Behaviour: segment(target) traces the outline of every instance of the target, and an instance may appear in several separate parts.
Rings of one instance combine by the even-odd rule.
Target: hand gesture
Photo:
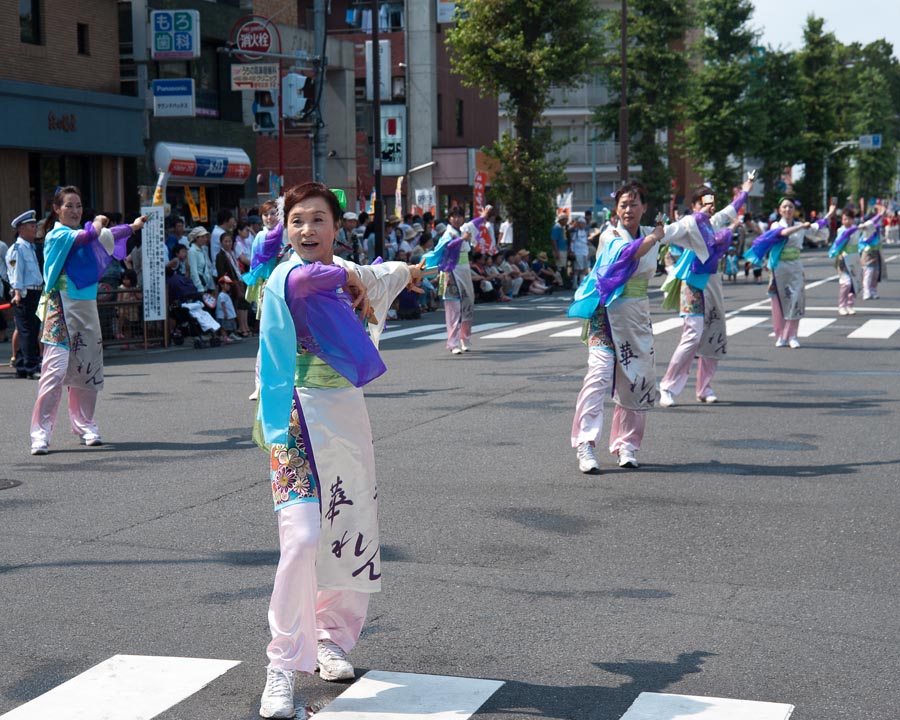
[[[417,283],[424,277],[432,277],[437,274],[438,270],[436,268],[428,269],[425,268],[425,259],[418,264],[409,266],[410,278],[410,282],[405,288],[419,294],[424,294],[424,290]]]
[[[352,270],[347,269],[347,281],[344,287],[344,291],[350,295],[352,301],[351,306],[354,310],[358,310],[361,317],[377,323],[375,316],[368,299],[368,295],[366,287],[358,275]]]
[[[748,193],[751,191],[756,179],[756,170],[754,167],[748,174],[747,180],[743,183],[742,188],[743,191]]]
[[[148,216],[139,216],[131,225],[132,231],[135,232],[141,230],[148,219]]]

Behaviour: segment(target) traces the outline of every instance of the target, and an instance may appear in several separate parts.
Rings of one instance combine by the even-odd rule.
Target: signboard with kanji
[[[195,10],[153,10],[151,14],[151,56],[153,60],[170,60],[193,59],[200,57],[200,27],[199,12]]]
[[[165,242],[165,212],[163,206],[141,207],[141,214],[148,217],[142,231],[142,292],[144,321],[162,320],[166,319],[166,298],[165,265],[168,260],[168,251]]]
[[[159,117],[165,117],[186,116],[191,117],[195,115],[194,90],[194,80],[190,78],[179,78],[177,79],[158,79],[152,81],[153,104],[154,116]]]
[[[405,175],[407,171],[406,162],[406,146],[407,142],[406,123],[406,109],[404,105],[386,105],[381,107],[381,168],[384,176],[394,176]]]
[[[277,90],[279,86],[279,67],[277,63],[238,64],[231,65],[231,91]]]

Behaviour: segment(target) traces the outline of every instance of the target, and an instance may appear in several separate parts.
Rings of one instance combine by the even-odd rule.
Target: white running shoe
[[[702,403],[710,403],[710,404],[719,402],[717,397],[714,393],[710,392],[705,395],[698,397],[698,401]]]
[[[639,466],[635,452],[627,448],[621,448],[618,452],[618,465],[622,468],[638,468]]]
[[[264,718],[295,718],[294,691],[294,672],[277,668],[267,667],[266,684],[261,699],[259,714]]]
[[[849,314],[849,312],[847,308],[843,307],[839,307],[838,310],[839,315],[844,316]]]
[[[780,348],[785,347],[788,345],[788,341],[783,338],[779,337],[780,338],[776,339],[775,346],[776,348]]]
[[[468,352],[469,348],[469,347],[465,342],[461,341],[460,342],[460,349],[464,352]]]
[[[81,442],[85,445],[89,447],[102,446],[103,442],[101,436],[95,433],[85,433],[81,438]]]
[[[852,307],[848,307],[847,310],[847,314],[850,315],[855,315],[856,313],[855,309]]]
[[[255,401],[259,399],[259,389],[257,388],[249,395],[248,399],[251,401]]]
[[[801,345],[798,338],[796,337],[791,337],[789,341],[789,347],[792,349],[797,349],[801,347]]]
[[[49,451],[48,444],[44,442],[37,441],[32,443],[31,448],[31,455],[35,456],[42,455],[47,455]]]
[[[459,347],[455,347],[450,350],[451,354],[458,355],[462,354],[463,350]]]
[[[669,390],[660,389],[660,393],[659,404],[662,407],[671,407],[677,405],[673,394]]]
[[[348,680],[355,678],[355,671],[352,665],[348,660],[345,651],[334,643],[328,640],[320,640],[317,644],[317,658],[319,674],[322,679],[328,681]]]
[[[597,473],[601,470],[599,464],[595,456],[593,447],[588,441],[577,445],[576,453],[579,464],[579,469],[582,473],[591,474]]]

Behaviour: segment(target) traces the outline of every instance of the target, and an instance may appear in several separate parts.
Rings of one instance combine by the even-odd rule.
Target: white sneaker
[[[577,445],[576,453],[579,464],[579,469],[582,473],[591,474],[597,473],[601,470],[599,464],[595,456],[593,447],[588,441]]]
[[[249,400],[252,401],[258,400],[259,396],[259,390],[255,389],[248,397]]]
[[[847,310],[847,314],[850,315],[855,315],[856,313],[855,309],[851,307],[848,307]]]
[[[844,316],[849,314],[849,312],[847,308],[843,307],[839,307],[838,310],[839,315]]]
[[[270,667],[267,670],[266,683],[261,700],[259,713],[262,718],[295,718],[294,691],[294,672]]]
[[[660,389],[660,393],[659,404],[662,407],[671,407],[676,405],[675,399],[672,393],[668,390]]]
[[[698,401],[702,403],[710,403],[710,404],[719,402],[717,397],[714,393],[710,392],[705,395],[698,397]]]
[[[89,447],[102,446],[103,442],[101,437],[99,434],[91,433],[87,433],[82,436],[81,441],[84,445]]]
[[[465,342],[461,341],[460,342],[460,349],[464,352],[468,352],[469,348],[469,347]]]
[[[638,468],[639,465],[634,451],[626,448],[623,448],[618,451],[618,466],[624,468]]]
[[[355,678],[355,672],[353,666],[348,660],[345,652],[336,644],[328,640],[322,640],[317,642],[317,658],[319,674],[322,679],[328,681],[346,680]]]
[[[788,341],[783,338],[779,337],[776,341],[775,343],[775,347],[778,348],[786,347],[788,345]]]
[[[40,455],[47,455],[49,451],[48,444],[44,442],[33,442],[31,446],[31,455],[35,456]]]
[[[463,350],[459,347],[455,347],[451,349],[451,353],[455,355],[457,355],[462,354]]]
[[[801,345],[797,337],[791,337],[789,341],[789,347],[792,349],[797,349],[801,347]]]

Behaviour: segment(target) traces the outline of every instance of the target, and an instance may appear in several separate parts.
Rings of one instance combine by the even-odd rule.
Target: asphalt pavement
[[[774,349],[764,286],[739,282],[724,289],[736,328],[714,384],[719,404],[697,404],[690,384],[673,408],[652,410],[637,471],[618,469],[613,456],[600,451],[601,475],[581,474],[568,440],[587,354],[565,312],[571,293],[478,307],[472,351],[455,357],[434,336],[443,314],[390,323],[382,351],[389,372],[366,388],[376,452],[381,514],[384,591],[372,598],[367,626],[352,656],[358,676],[369,670],[493,679],[504,682],[474,716],[480,720],[523,718],[618,720],[642,691],[794,704],[793,720],[895,720],[900,702],[900,537],[897,530],[900,475],[900,281],[885,280],[878,300],[858,303],[857,315],[838,317],[835,271],[822,250],[804,254],[809,286],[801,349]],[[37,385],[0,368],[0,668],[0,717],[115,655],[215,658],[240,663],[158,716],[164,720],[246,720],[257,716],[268,637],[266,612],[278,550],[265,455],[250,440],[255,339],[223,348],[110,352],[97,415],[106,446],[85,449],[69,432],[63,411],[48,456],[29,456],[28,423]],[[662,375],[680,334],[653,290],[658,376]],[[311,677],[298,686],[317,708],[349,688]],[[116,709],[98,708],[97,717],[118,717]],[[888,274],[900,275],[900,260],[890,260]]]

